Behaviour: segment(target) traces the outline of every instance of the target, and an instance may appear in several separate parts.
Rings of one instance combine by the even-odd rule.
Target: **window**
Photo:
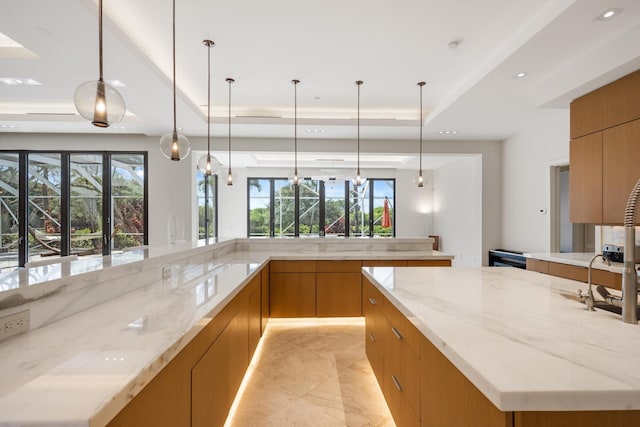
[[[206,239],[218,237],[217,212],[217,193],[218,175],[207,176],[197,169],[197,189],[198,211],[198,225],[199,223],[198,239]]]
[[[395,179],[369,179],[361,187],[356,187],[349,181],[332,180],[326,181],[306,179],[296,188],[285,178],[248,178],[248,237],[273,237],[352,236],[369,237],[378,236],[391,237],[395,236],[395,213],[393,208],[395,200]]]
[[[83,255],[108,255],[113,250],[148,244],[147,195],[147,181],[145,176],[147,153],[76,152],[64,151],[47,152],[21,151],[17,152],[0,152],[0,268],[14,268],[23,266],[29,261],[44,257],[58,257],[72,254]]]

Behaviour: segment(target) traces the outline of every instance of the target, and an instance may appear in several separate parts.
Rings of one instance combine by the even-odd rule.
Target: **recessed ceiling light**
[[[41,85],[43,84],[34,79],[30,78],[20,78],[6,77],[2,77],[1,79],[0,77],[0,82],[1,82],[7,85],[30,85],[32,86],[37,85]]]
[[[520,72],[515,75],[515,78],[522,78],[526,76],[528,74],[525,72]]]
[[[610,20],[621,13],[625,9],[619,8],[610,8],[605,11],[597,15],[593,20],[594,21],[605,21]]]

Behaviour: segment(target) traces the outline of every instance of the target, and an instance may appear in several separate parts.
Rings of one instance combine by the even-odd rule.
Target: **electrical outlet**
[[[167,278],[171,276],[172,272],[172,265],[162,266],[162,276],[163,278]]]
[[[30,314],[29,309],[21,312],[16,313],[0,318],[0,341],[15,335],[25,332],[29,331],[30,318]]]

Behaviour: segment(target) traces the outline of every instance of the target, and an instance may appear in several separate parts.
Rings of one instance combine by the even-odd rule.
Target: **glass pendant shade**
[[[290,171],[288,175],[288,181],[293,185],[300,185],[304,178],[302,173],[300,169],[295,169],[291,171]]]
[[[419,86],[420,94],[420,105],[419,144],[419,168],[413,179],[414,184],[421,189],[428,181],[428,176],[425,178],[423,174],[422,160],[423,142],[423,109],[422,111],[423,103],[423,99],[422,92],[424,85],[425,87],[426,82],[418,82],[416,86]]]
[[[163,155],[169,159],[175,161],[179,161],[185,158],[189,155],[191,148],[190,143],[186,136],[173,131],[164,134],[160,140],[160,149]]]
[[[172,15],[173,25],[172,39],[173,43],[173,97],[173,131],[168,132],[163,135],[160,140],[160,150],[164,156],[173,161],[179,161],[185,158],[190,154],[191,146],[187,137],[177,132],[176,117],[176,38],[175,23],[176,9],[175,0],[173,0],[173,11]]]
[[[209,154],[203,154],[199,159],[197,163],[197,169],[201,172],[208,176],[214,175],[219,173],[223,167],[222,163],[214,156]]]
[[[430,175],[426,172],[422,170],[418,170],[413,174],[412,179],[413,183],[418,187],[421,188],[428,184],[430,180]]]
[[[353,185],[357,187],[362,185],[366,182],[366,178],[363,176],[361,172],[357,172],[355,178],[352,179],[352,181]]]
[[[233,184],[233,174],[231,169],[228,169],[227,180],[227,184],[228,186],[232,186]]]
[[[103,42],[102,19],[102,0],[98,0],[98,22],[99,44],[99,79],[95,81],[88,81],[81,84],[76,90],[73,97],[75,106],[79,114],[97,127],[106,128],[121,121],[125,114],[126,108],[124,100],[121,94],[114,88],[103,81]]]
[[[107,127],[115,124],[121,121],[125,114],[126,108],[124,100],[122,96],[115,88],[101,80],[83,82],[76,90],[74,96],[74,104],[79,114],[96,126],[101,127]]]

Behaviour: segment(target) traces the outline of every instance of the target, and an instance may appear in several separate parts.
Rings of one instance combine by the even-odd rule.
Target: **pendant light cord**
[[[103,30],[102,19],[103,15],[102,8],[102,0],[99,0],[99,81],[103,81],[103,36],[102,38]]]
[[[207,122],[208,126],[207,135],[207,161],[209,164],[211,160],[210,157],[210,112],[211,100],[210,102],[211,94],[211,59],[210,55],[211,49],[211,42],[207,40],[206,43],[208,47],[208,90],[207,113]]]
[[[295,79],[291,81],[294,85],[294,172],[297,180],[297,174],[298,173],[297,166],[297,85],[300,81]]]
[[[422,174],[422,160],[423,138],[423,87],[425,84],[425,82],[419,82],[418,84],[420,88],[420,128],[419,132],[420,136],[419,161],[419,165],[420,175]]]
[[[356,81],[357,87],[358,87],[357,92],[358,99],[357,100],[357,176],[360,177],[360,87],[364,82],[359,80],[360,81]]]
[[[176,12],[175,0],[173,0],[173,122],[174,126],[173,131],[175,133],[177,132],[176,117],[176,41],[175,18]]]
[[[229,173],[231,170],[231,85],[234,81],[234,79],[230,78],[226,79],[229,84],[228,91],[228,128],[229,130],[228,135],[229,133],[228,140],[228,155]]]

